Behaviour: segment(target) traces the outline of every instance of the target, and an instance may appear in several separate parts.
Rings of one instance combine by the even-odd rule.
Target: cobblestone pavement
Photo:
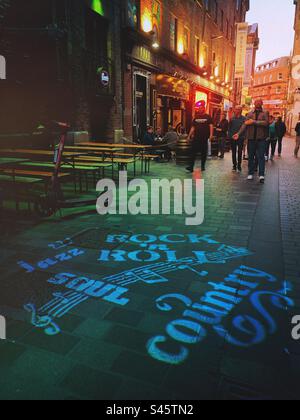
[[[300,314],[300,162],[292,157],[293,140],[286,139],[284,157],[268,164],[266,185],[246,182],[246,166],[242,175],[232,173],[229,155],[224,161],[211,160],[205,175],[205,223],[199,227],[186,227],[182,216],[99,216],[92,212],[62,219],[56,218],[42,222],[1,220],[1,277],[0,312],[8,320],[7,341],[0,341],[0,399],[260,399],[299,398],[300,343],[291,339],[291,320],[293,315]],[[172,164],[153,164],[151,171],[152,177],[186,178],[185,170]],[[118,242],[115,235],[123,235],[123,242]]]

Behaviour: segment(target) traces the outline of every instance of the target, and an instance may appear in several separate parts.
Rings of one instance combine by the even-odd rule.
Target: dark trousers
[[[268,138],[266,140],[266,149],[265,156],[269,158],[270,154],[271,140],[272,139]]]
[[[191,160],[190,167],[193,169],[197,158],[197,154],[201,154],[201,162],[202,168],[204,168],[207,160],[208,150],[208,140],[194,140],[192,144],[191,153]]]
[[[237,140],[239,141],[232,140],[231,142],[232,154],[233,167],[238,167],[240,168],[242,164],[243,152],[244,144],[244,140]]]
[[[276,152],[276,150],[278,139],[276,138],[272,139],[271,140],[271,156],[274,157]]]
[[[259,170],[259,176],[265,176],[265,161],[266,145],[266,141],[264,140],[249,140],[248,144],[249,156],[249,175],[254,175],[256,166],[255,162],[255,158],[257,158],[258,162]]]
[[[278,154],[280,155],[282,154],[283,138],[284,137],[279,137],[278,140]]]
[[[224,157],[226,149],[226,138],[222,137],[223,138],[218,138],[218,143],[219,153],[221,157]]]
[[[277,143],[278,139],[276,138],[268,138],[266,141],[266,155],[269,159],[270,155],[270,148],[271,150],[271,156],[274,157],[276,152]]]

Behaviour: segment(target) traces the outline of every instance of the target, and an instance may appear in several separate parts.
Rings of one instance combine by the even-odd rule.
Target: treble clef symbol
[[[28,305],[24,305],[24,309],[28,312],[32,314],[31,323],[31,324],[40,329],[44,329],[44,331],[47,335],[52,336],[59,334],[61,330],[60,329],[57,324],[54,323],[51,317],[47,316],[39,316],[37,313],[36,306],[33,304],[26,304]]]

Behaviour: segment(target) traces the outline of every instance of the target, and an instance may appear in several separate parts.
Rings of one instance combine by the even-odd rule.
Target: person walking
[[[270,160],[273,161],[275,156],[276,148],[277,144],[276,127],[276,122],[274,117],[272,116],[270,116],[269,124],[270,122],[269,129],[269,138],[267,139],[266,156],[266,161]],[[271,157],[270,154],[270,148],[271,150]]]
[[[228,135],[229,123],[226,116],[226,113],[222,113],[220,123],[216,125],[216,130],[218,142],[219,152],[219,157],[220,159],[224,159],[226,146],[226,142]]]
[[[201,167],[202,171],[205,171],[208,152],[208,139],[212,140],[214,136],[214,127],[212,118],[206,112],[206,105],[205,101],[200,101],[198,105],[197,111],[188,137],[188,141],[192,142],[191,155],[191,160],[190,165],[186,170],[193,173],[198,152],[201,153]]]
[[[269,113],[263,110],[263,100],[256,100],[254,110],[247,115],[245,122],[237,134],[234,135],[233,139],[237,141],[246,131],[246,137],[248,138],[249,160],[249,171],[248,180],[251,181],[254,179],[255,169],[255,156],[257,156],[259,164],[259,175],[260,183],[264,184],[265,180],[265,162],[266,140],[268,138],[269,130]]]
[[[300,119],[299,122],[297,124],[295,129],[296,133],[296,145],[294,153],[295,157],[298,158],[298,155],[300,147]]]
[[[242,106],[237,106],[234,111],[233,117],[229,123],[229,137],[231,140],[232,157],[233,165],[233,171],[236,172],[236,171],[241,172],[242,170],[242,163],[245,137],[243,133],[237,141],[233,139],[234,135],[239,131],[247,119],[242,115]]]
[[[287,127],[285,123],[283,122],[282,117],[280,117],[277,119],[276,126],[276,136],[278,140],[278,157],[282,157],[282,153],[283,139],[286,134],[287,130]],[[276,150],[275,151],[276,153]]]

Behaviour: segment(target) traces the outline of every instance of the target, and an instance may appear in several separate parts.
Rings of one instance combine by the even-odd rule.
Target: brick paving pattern
[[[2,220],[1,225],[1,278],[0,313],[8,319],[8,340],[0,342],[0,399],[247,399],[300,397],[298,382],[300,367],[300,344],[291,340],[291,317],[300,312],[300,213],[300,164],[292,156],[292,140],[286,139],[284,157],[268,164],[268,174],[265,186],[246,182],[246,165],[242,175],[232,173],[229,155],[224,161],[211,161],[204,176],[206,185],[205,223],[198,227],[185,227],[183,216],[100,216],[94,213],[81,214],[61,220],[57,217],[40,223],[31,220],[21,222]],[[32,303],[39,309],[55,298],[59,300],[66,291],[64,286],[55,285],[47,281],[62,273],[70,273],[77,277],[108,282],[113,289],[119,280],[110,276],[128,271],[131,280],[135,269],[144,268],[145,262],[99,261],[101,250],[134,252],[143,248],[138,244],[107,244],[107,236],[120,234],[130,236],[179,234],[210,235],[214,241],[235,247],[244,247],[251,251],[251,255],[238,257],[223,264],[207,264],[190,270],[182,267],[165,275],[168,281],[148,284],[141,280],[123,286],[129,290],[122,297],[130,300],[127,304],[119,305],[100,297],[86,299],[55,321],[61,330],[59,334],[51,335],[51,326],[24,309],[24,305]],[[243,265],[276,276],[276,281],[263,277],[251,279],[252,283],[257,281],[257,290],[249,297],[241,283],[230,286],[235,289],[234,300],[230,301],[231,310],[222,319],[218,334],[208,319],[203,323],[194,319],[194,326],[198,325],[197,333],[177,328],[181,333],[181,342],[171,339],[157,346],[167,354],[178,356],[183,347],[189,354],[180,364],[162,362],[151,356],[146,348],[150,338],[168,336],[166,330],[176,320],[187,320],[183,315],[187,309],[192,309],[189,302],[198,303],[219,284]],[[178,258],[190,257],[195,250],[215,253],[220,245],[203,242],[197,244],[185,243],[171,244],[169,249],[176,250]],[[183,168],[164,164],[153,164],[151,177],[186,178]],[[171,310],[161,311],[155,301],[163,296],[169,294],[184,297],[185,301],[174,298],[165,301]],[[66,238],[72,238],[73,243],[58,250],[53,249],[53,244]],[[84,251],[82,255],[70,257],[74,248]],[[200,326],[205,329],[207,336],[199,339]],[[24,261],[36,270],[26,273]],[[287,299],[294,302],[293,309]],[[234,344],[228,337],[239,342]],[[65,254],[57,260],[56,255]]]

